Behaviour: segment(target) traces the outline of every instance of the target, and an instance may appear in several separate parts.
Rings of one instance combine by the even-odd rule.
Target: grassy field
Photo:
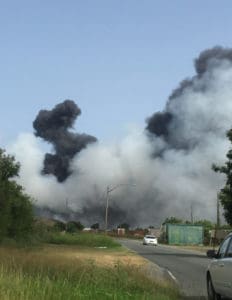
[[[75,245],[91,247],[100,247],[113,248],[120,247],[120,245],[114,240],[108,236],[104,234],[83,233],[79,234],[68,234],[52,233],[52,234],[48,236],[47,242],[53,244],[58,244]]]
[[[79,239],[79,244],[73,242],[74,236],[70,237],[69,245],[62,245],[59,238],[59,245],[46,244],[36,248],[18,248],[11,246],[0,246],[0,299],[5,300],[40,300],[47,299],[62,300],[91,299],[96,300],[113,299],[117,300],[136,299],[179,300],[180,297],[177,290],[166,282],[154,282],[147,278],[141,270],[141,268],[147,262],[131,252],[120,247],[115,242],[109,243],[106,247],[105,238],[108,242],[108,237],[97,237],[94,235],[86,235]],[[64,239],[67,243],[68,236]],[[102,244],[98,243],[101,238]],[[87,241],[88,239],[96,241]]]

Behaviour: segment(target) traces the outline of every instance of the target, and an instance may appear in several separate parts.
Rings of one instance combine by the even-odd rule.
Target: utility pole
[[[109,200],[109,196],[111,192],[118,188],[122,186],[136,186],[136,184],[132,184],[120,183],[122,184],[117,184],[116,186],[109,188],[111,187],[107,186],[106,195],[106,201],[105,218],[105,232],[107,232],[108,226],[108,216]]]
[[[106,203],[105,218],[105,232],[107,232],[108,226],[108,214],[109,200],[109,196],[110,190],[109,186],[107,186],[106,197]]]
[[[220,226],[220,203],[219,194],[217,194],[217,228],[221,227]]]
[[[191,203],[191,222],[193,225],[193,205]]]
[[[66,213],[68,216],[68,198],[66,198]],[[66,221],[65,231],[67,232],[67,223],[69,222]]]
[[[218,232],[220,225],[220,204],[219,193],[217,193],[216,206],[216,221],[214,234],[213,243],[213,247],[215,247],[215,243],[218,236]]]

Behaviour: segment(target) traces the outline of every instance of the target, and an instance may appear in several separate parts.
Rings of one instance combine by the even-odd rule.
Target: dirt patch
[[[164,269],[162,269],[141,256],[138,255],[134,252],[124,248],[118,250],[94,248],[95,249],[88,248],[72,247],[48,245],[44,250],[48,256],[52,255],[60,258],[60,260],[83,261],[92,263],[98,266],[109,267],[114,267],[118,265],[122,265],[134,268],[134,270],[140,271],[152,280],[156,282],[162,282],[162,284],[170,284],[170,280],[165,273]]]
[[[118,255],[117,254],[117,253],[106,254],[104,253],[78,253],[78,254],[74,256],[79,259],[90,260],[94,261],[97,265],[112,266],[113,266],[118,263],[129,265],[133,264],[134,265],[138,266],[146,264],[146,261],[145,261],[139,257],[135,256],[130,256],[124,255],[126,256]]]

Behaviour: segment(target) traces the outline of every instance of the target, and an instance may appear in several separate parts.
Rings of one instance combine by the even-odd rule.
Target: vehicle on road
[[[143,239],[143,245],[152,245],[156,246],[158,245],[158,241],[156,237],[157,236],[151,235],[145,235]]]
[[[218,251],[212,250],[207,250],[207,256],[213,259],[209,265],[207,269],[206,277],[208,297],[209,300],[219,300],[223,296],[232,299],[232,233],[230,233],[223,241],[220,246]]]

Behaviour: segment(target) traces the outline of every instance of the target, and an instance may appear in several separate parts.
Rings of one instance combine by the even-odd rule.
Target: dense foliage
[[[74,245],[86,247],[90,247],[111,248],[117,248],[121,245],[110,237],[104,234],[85,233],[81,232],[75,234],[71,233],[66,233],[64,234],[51,232],[47,237],[48,238],[44,239],[47,243],[53,244]]]
[[[95,223],[91,225],[91,229],[98,230],[100,227],[99,223]]]
[[[232,226],[232,149],[230,149],[226,155],[227,159],[227,160],[223,166],[219,166],[213,165],[212,167],[215,172],[219,172],[225,174],[226,176],[226,181],[225,185],[221,190],[219,194],[219,199],[224,209],[224,215],[226,220],[228,224]],[[232,143],[232,129],[227,132],[227,136],[231,143]]]
[[[180,224],[185,222],[181,219],[177,218],[173,216],[170,217],[167,217],[162,224],[163,224],[163,225],[168,223],[173,224]]]
[[[33,210],[31,201],[29,197],[23,192],[23,188],[12,179],[18,175],[20,167],[19,163],[16,162],[14,156],[7,155],[4,150],[0,149],[0,216],[1,214],[0,223],[0,240],[6,237],[15,239],[24,238],[32,231],[33,219]]]
[[[80,231],[82,231],[84,227],[82,223],[81,225],[81,222],[77,221],[70,221],[67,223],[66,230],[66,231],[70,233],[74,233]]]

